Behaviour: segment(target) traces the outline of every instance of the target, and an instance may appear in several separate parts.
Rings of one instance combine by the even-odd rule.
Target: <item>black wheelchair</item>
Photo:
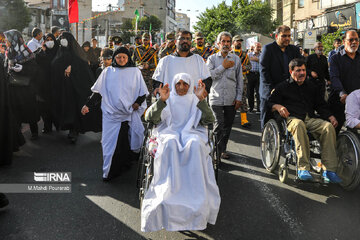
[[[278,114],[275,119],[271,119],[266,123],[262,132],[260,145],[262,162],[264,166],[268,171],[273,173],[278,172],[279,180],[284,183],[288,181],[289,171],[289,165],[295,166],[295,181],[299,181],[297,174],[298,167],[297,164],[297,157],[295,147],[295,143],[291,134],[287,129],[286,120],[281,118]],[[310,146],[310,163],[312,170],[315,175],[319,175],[322,171],[321,164],[321,153],[320,144],[310,133],[308,134]]]
[[[339,160],[338,175],[344,180],[340,184],[343,188],[350,191],[356,189],[360,182],[360,168],[359,164],[360,146],[360,135],[357,130],[349,128],[345,131],[340,132],[337,138],[337,155]]]
[[[152,134],[153,129],[155,126],[151,123],[147,123],[145,131],[143,144],[141,148],[140,153],[138,164],[137,177],[137,181],[138,195],[140,203],[140,208],[141,208],[144,197],[149,187],[152,180],[154,171],[153,170],[154,158],[153,154],[149,150],[149,145]],[[208,143],[211,149],[210,154],[212,161],[216,180],[217,182],[218,176],[218,171],[220,163],[220,154],[218,150],[218,146],[216,137],[213,131],[213,126],[209,124],[208,129]]]

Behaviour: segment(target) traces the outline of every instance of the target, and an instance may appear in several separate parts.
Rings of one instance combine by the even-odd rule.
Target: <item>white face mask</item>
[[[45,44],[47,48],[52,49],[54,46],[54,41],[47,41]]]
[[[68,42],[67,39],[62,39],[61,38],[60,43],[63,47],[67,47],[68,46]]]

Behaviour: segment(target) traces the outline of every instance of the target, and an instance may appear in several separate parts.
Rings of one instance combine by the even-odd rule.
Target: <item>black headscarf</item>
[[[55,36],[51,33],[49,33],[45,35],[45,39],[47,39],[49,36],[54,42],[54,47],[50,49],[48,48],[46,48],[46,53],[49,54],[50,57],[51,55],[51,59],[55,56],[59,47],[59,45],[58,41],[57,41]]]
[[[133,62],[131,58],[130,53],[126,47],[120,47],[116,49],[112,57],[112,66],[115,67],[121,68],[126,67],[136,67],[136,66]],[[115,56],[119,54],[119,53],[123,53],[127,55],[128,57],[128,62],[123,66],[118,65],[116,61]]]
[[[70,51],[71,55],[75,55],[87,63],[88,62],[87,57],[84,50],[82,49],[74,37],[70,32],[63,32],[59,37],[59,43],[60,41],[60,40],[65,38],[68,42],[68,46],[66,48],[60,45],[59,51],[57,51],[57,55],[56,58],[57,58],[64,54],[63,53],[64,49],[66,52],[67,50]]]
[[[30,49],[26,46],[23,38],[20,32],[14,29],[4,32],[4,34],[6,38],[11,44],[6,53],[7,58],[15,63],[17,63],[21,64],[30,60],[34,58],[34,55]]]

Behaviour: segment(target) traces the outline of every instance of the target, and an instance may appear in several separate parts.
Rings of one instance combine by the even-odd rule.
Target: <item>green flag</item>
[[[139,20],[140,16],[139,11],[136,9],[134,13],[136,16],[136,22]]]

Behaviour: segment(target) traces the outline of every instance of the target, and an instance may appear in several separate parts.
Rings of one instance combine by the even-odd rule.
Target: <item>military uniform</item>
[[[161,47],[159,51],[159,56],[158,54],[159,59],[160,59],[175,52],[176,48],[175,43],[173,47],[164,46],[166,47]],[[166,38],[165,36],[167,42],[175,41],[175,33],[171,32],[170,32],[166,34]]]
[[[209,56],[210,56],[215,52],[209,47],[205,47],[207,46],[200,47],[196,46],[196,47],[191,49],[191,51],[193,54],[197,54],[201,56],[204,60],[206,62]],[[193,39],[204,38],[203,34],[200,32],[196,32]]]
[[[251,124],[247,121],[247,117],[246,112],[248,111],[247,96],[247,86],[248,82],[247,77],[251,69],[251,63],[248,56],[246,52],[241,49],[237,50],[238,49],[233,48],[232,53],[236,54],[240,58],[242,66],[246,68],[243,71],[243,88],[242,101],[242,105],[240,109],[241,113],[241,125],[245,126],[244,124],[250,125]],[[238,40],[242,41],[242,40],[238,34],[233,37],[233,41]]]
[[[136,48],[134,52],[133,59],[133,60],[136,64],[136,65],[140,67],[141,71],[149,92],[150,93],[148,97],[147,98],[147,103],[149,107],[151,105],[151,101],[153,89],[152,76],[157,65],[158,61],[157,54],[157,50],[156,50],[149,45],[147,46],[142,45],[137,47]],[[149,34],[144,32],[143,36],[143,40],[145,38],[149,38]],[[146,62],[149,66],[148,70],[143,68],[142,67]]]

